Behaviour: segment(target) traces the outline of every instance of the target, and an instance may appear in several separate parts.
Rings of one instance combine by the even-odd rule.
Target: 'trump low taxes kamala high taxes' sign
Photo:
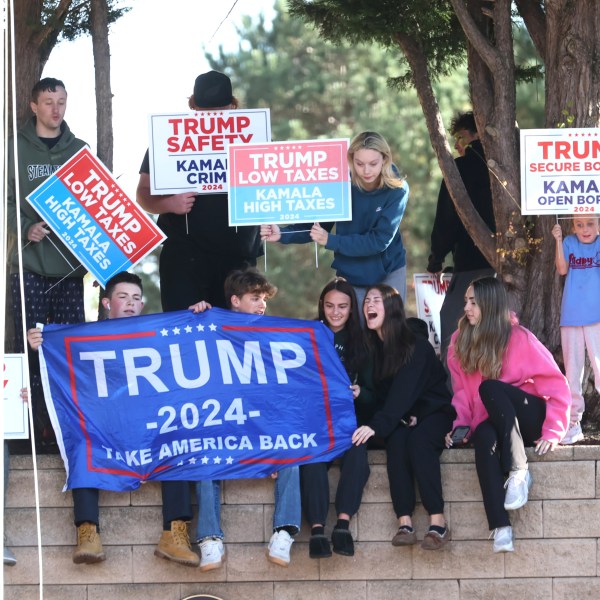
[[[521,153],[521,214],[600,214],[600,129],[590,128],[567,128],[565,129],[533,129],[520,131]]]
[[[230,145],[229,150],[229,174],[230,182],[229,205],[229,225],[255,225],[263,223],[303,223],[352,220],[350,177],[347,162],[348,139],[326,140],[275,142],[268,144]]]
[[[135,202],[128,198],[106,167],[85,146],[28,196],[27,200],[79,261],[90,271],[102,286],[118,272],[129,269],[142,259],[165,239],[165,235]]]
[[[149,116],[150,141],[149,156],[151,190],[153,194],[174,194],[190,191],[203,194],[228,191],[227,162],[227,148],[231,143],[242,144],[254,142],[267,142],[271,140],[270,109],[245,109],[243,110],[208,110],[184,113],[168,114],[154,114]]]

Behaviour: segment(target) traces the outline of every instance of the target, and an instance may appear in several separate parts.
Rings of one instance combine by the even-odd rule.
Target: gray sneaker
[[[6,546],[4,546],[4,565],[9,566],[14,566],[17,564],[17,560],[15,556],[11,550]]]

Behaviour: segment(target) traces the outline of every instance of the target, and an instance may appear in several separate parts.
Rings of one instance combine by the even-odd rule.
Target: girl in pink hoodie
[[[453,426],[466,425],[471,429],[463,441],[471,440],[474,445],[477,471],[490,530],[494,530],[494,552],[514,551],[512,529],[507,511],[521,508],[527,501],[532,479],[528,469],[525,447],[535,445],[535,451],[541,455],[553,450],[563,437],[568,426],[571,400],[567,382],[550,353],[532,333],[518,323],[516,316],[509,311],[507,294],[502,283],[493,277],[486,277],[472,282],[465,296],[465,315],[460,319],[458,329],[452,336],[448,357],[454,395],[452,402],[457,414]],[[452,447],[451,433],[446,436],[446,446]]]

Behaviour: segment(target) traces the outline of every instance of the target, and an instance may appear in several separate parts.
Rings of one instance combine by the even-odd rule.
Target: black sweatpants
[[[539,439],[546,413],[546,403],[542,398],[529,394],[514,386],[497,380],[486,380],[479,387],[480,397],[488,413],[488,418],[477,427],[471,439],[475,448],[476,467],[490,530],[510,525],[510,520],[507,512],[504,508],[504,492],[505,475],[512,470],[528,468],[524,446],[531,446]]]
[[[364,488],[368,480],[370,472],[367,453],[367,445],[363,444],[359,446],[352,446],[341,456],[340,475],[335,501],[336,514],[345,513],[352,516],[359,510]],[[300,466],[300,480],[302,505],[306,520],[310,525],[319,524],[325,525],[329,506],[329,491],[328,470],[332,463],[313,463]]]
[[[444,510],[444,504],[441,480],[440,456],[445,446],[444,437],[452,429],[453,415],[445,412],[437,412],[423,418],[413,427],[400,426],[386,439],[387,467],[392,502],[397,517],[412,515],[416,504],[415,484],[416,480],[423,505],[428,514],[441,514]]]

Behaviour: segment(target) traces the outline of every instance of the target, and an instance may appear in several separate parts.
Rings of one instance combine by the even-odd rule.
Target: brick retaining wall
[[[308,559],[308,526],[304,526],[292,549],[292,563],[288,569],[269,564],[264,551],[272,530],[273,484],[269,479],[228,481],[223,486],[222,516],[227,556],[224,568],[206,573],[154,557],[153,552],[161,531],[160,485],[150,482],[134,493],[101,493],[101,526],[107,561],[96,565],[74,565],[70,559],[75,539],[70,495],[61,492],[65,474],[59,456],[38,456],[44,567],[44,599],[49,600],[177,600],[201,591],[230,600],[389,600],[397,597],[403,600],[500,600],[600,598],[599,556],[600,520],[600,446],[564,447],[541,459],[528,450],[534,482],[527,506],[514,513],[515,553],[493,554],[471,450],[453,449],[442,454],[446,514],[453,534],[453,543],[439,552],[423,551],[420,547],[396,548],[389,543],[397,528],[389,496],[384,452],[370,451],[371,475],[359,514],[350,525],[356,541],[356,556],[314,560]],[[18,560],[17,566],[4,568],[4,599],[9,600],[33,600],[39,597],[32,462],[30,456],[13,456],[5,519],[8,541]],[[414,517],[418,536],[421,540],[429,522],[420,504]],[[337,483],[337,469],[332,467],[330,480]],[[328,533],[336,515],[330,509]]]

